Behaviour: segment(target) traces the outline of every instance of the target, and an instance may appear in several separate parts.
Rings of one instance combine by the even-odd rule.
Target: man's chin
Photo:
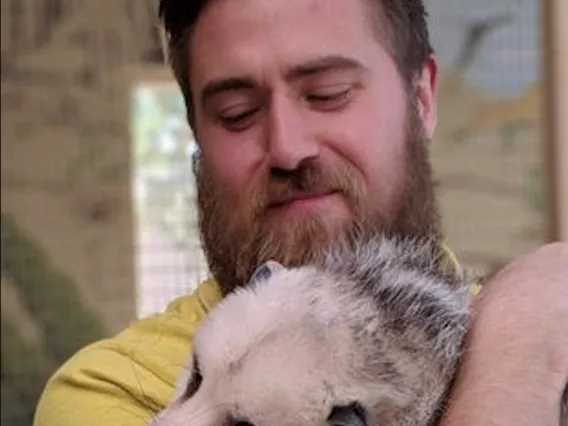
[[[352,238],[356,227],[350,218],[341,220],[326,218],[313,215],[300,217],[280,222],[265,223],[264,231],[257,235],[256,241],[262,241],[261,245],[257,246],[257,261],[261,263],[270,260],[275,260],[284,265],[290,267],[298,266],[318,260],[329,247],[337,242],[344,242]]]
[[[288,206],[281,209],[276,209],[268,210],[266,214],[260,219],[258,223],[266,234],[270,234],[274,237],[281,241],[292,240],[298,240],[304,242],[312,240],[318,240],[322,238],[329,239],[333,239],[341,234],[346,229],[352,226],[353,220],[352,212],[342,205],[331,205],[326,209],[316,209],[310,210],[302,206]]]
[[[267,240],[277,244],[285,244],[295,248],[297,251],[299,243],[305,246],[312,246],[320,241],[330,241],[338,238],[347,227],[350,222],[349,218],[336,218],[324,217],[313,215],[308,215],[296,216],[278,220],[274,217],[267,218],[262,225],[266,235],[271,235]]]

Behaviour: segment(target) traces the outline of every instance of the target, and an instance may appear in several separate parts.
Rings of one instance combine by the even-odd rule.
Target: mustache
[[[334,167],[325,166],[319,162],[311,160],[303,163],[295,169],[290,171],[277,169],[268,171],[265,175],[263,180],[252,186],[250,197],[254,216],[258,217],[269,207],[281,204],[293,199],[307,195],[323,195],[333,193],[340,193],[348,200],[354,203],[361,199],[362,191],[361,179],[356,170],[345,165],[338,165]]]

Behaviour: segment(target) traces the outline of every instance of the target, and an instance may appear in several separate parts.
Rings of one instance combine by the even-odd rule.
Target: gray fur
[[[288,269],[271,265],[270,270],[263,269],[247,288],[235,291],[216,307],[198,331],[188,371],[180,380],[180,385],[173,402],[153,421],[152,426],[229,426],[245,421],[255,426],[304,426],[354,425],[357,418],[369,426],[430,426],[435,424],[456,369],[469,319],[469,280],[455,273],[444,270],[439,246],[428,240],[390,239],[377,237],[360,241],[353,247],[336,247],[314,265]],[[197,380],[194,364],[196,358],[202,380]],[[348,407],[361,407],[358,412]]]

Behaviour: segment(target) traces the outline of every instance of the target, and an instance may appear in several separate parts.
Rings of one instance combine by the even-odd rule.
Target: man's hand
[[[522,426],[559,425],[561,395],[568,378],[568,243],[554,243],[540,248],[534,252],[511,263],[496,275],[485,285],[480,300],[476,302],[469,336],[457,381],[450,397],[447,412],[440,426],[509,425]]]
[[[487,328],[502,328],[503,338],[510,338],[521,343],[521,341],[530,346],[543,342],[538,348],[543,355],[548,354],[547,365],[560,381],[559,385],[564,385],[568,376],[568,243],[554,243],[542,247],[534,252],[515,261],[506,267],[488,283],[476,308],[476,322]]]

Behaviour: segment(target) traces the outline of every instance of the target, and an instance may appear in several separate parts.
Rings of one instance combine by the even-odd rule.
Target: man
[[[169,35],[173,69],[186,101],[188,117],[199,142],[200,154],[196,164],[201,235],[214,280],[203,283],[193,295],[175,300],[164,314],[135,323],[116,337],[91,345],[71,358],[49,382],[38,408],[35,426],[101,425],[142,426],[167,403],[199,322],[224,295],[245,283],[255,267],[266,259],[275,259],[286,265],[298,265],[314,259],[325,246],[356,237],[357,232],[397,234],[432,235],[443,244],[428,158],[428,145],[436,126],[437,63],[430,45],[421,0],[211,0],[207,1],[161,0],[161,12]],[[478,304],[467,352],[442,425],[557,425],[560,397],[568,372],[568,340],[563,335],[568,327],[568,251],[565,244],[549,245],[507,267],[489,283]]]

